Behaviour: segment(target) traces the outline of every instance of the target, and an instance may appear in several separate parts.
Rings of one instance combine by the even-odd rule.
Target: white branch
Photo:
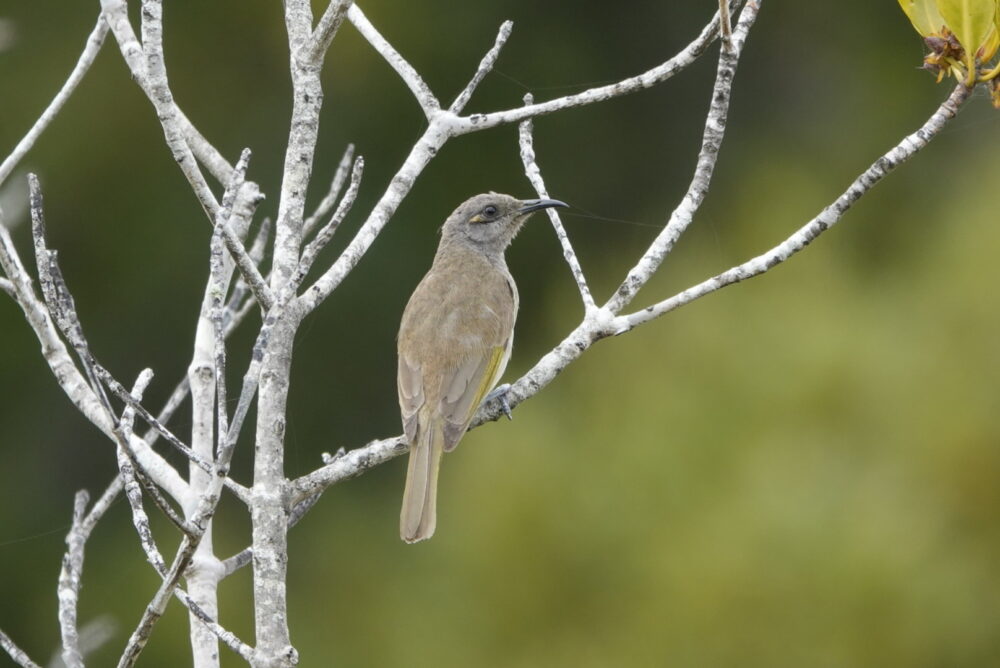
[[[6,633],[0,630],[0,646],[10,657],[15,663],[23,668],[41,668],[40,665],[31,660],[29,656],[19,647],[15,643]]]
[[[347,17],[360,33],[397,73],[413,94],[428,120],[432,119],[435,114],[441,109],[441,105],[428,86],[413,67],[399,53],[378,31],[369,21],[360,8],[355,3],[347,11]]]
[[[584,273],[557,211],[554,207],[549,207],[547,212],[563,251],[564,258],[569,267],[580,292],[586,314],[597,308],[588,286]],[[521,122],[519,129],[520,154],[527,178],[535,189],[540,198],[549,198],[535,155],[532,134],[532,121],[529,119]],[[533,99],[530,93],[524,96],[525,105],[530,105]]]
[[[717,73],[703,135],[701,147],[692,179],[684,196],[672,213],[669,221],[637,263],[630,271],[619,288],[604,307],[616,314],[629,303],[642,286],[651,278],[691,222],[708,192],[724,136],[732,87],[738,62],[748,33],[756,18],[760,4],[759,0],[752,0],[745,5],[736,30],[732,36],[732,48],[721,50]]]
[[[335,171],[327,192],[311,215],[306,218],[303,224],[303,237],[308,236],[319,222],[323,218],[332,210],[336,202],[351,170],[355,148],[353,144],[348,144]]]
[[[458,114],[464,109],[476,89],[485,77],[493,68],[503,47],[509,38],[513,27],[513,21],[507,20],[501,25],[492,47],[482,59],[475,73],[466,86],[455,99],[449,109],[452,114]]]
[[[66,540],[68,548],[63,560],[58,584],[59,618],[63,648],[62,657],[67,668],[83,668],[83,658],[79,645],[79,634],[77,626],[77,603],[80,589],[86,536],[83,531],[83,523],[89,498],[88,492],[81,490],[75,495],[73,518],[71,528]]]
[[[103,16],[100,16],[85,45],[76,65],[62,87],[28,132],[0,165],[0,185],[6,180],[18,163],[31,148],[39,137],[54,119],[89,69],[103,44],[108,28]]]
[[[642,310],[617,319],[621,324],[619,332],[626,331],[726,286],[765,273],[803,249],[825,231],[837,223],[852,206],[890,172],[912,157],[931,141],[957,113],[972,91],[960,83],[945,101],[920,129],[906,137],[897,145],[877,160],[851,184],[843,194],[787,239],[767,252],[751,259],[669,298]]]
[[[60,386],[68,397],[83,415],[110,438],[117,441],[112,421],[95,393],[75,365],[44,304],[35,295],[28,275],[22,263],[7,229],[0,219],[0,265],[13,285],[17,302],[40,343],[43,356]],[[168,462],[155,452],[141,438],[133,437],[131,445],[141,465],[154,481],[176,500],[182,500],[187,495],[187,485]]]
[[[329,242],[340,225],[351,209],[356,198],[359,189],[364,167],[364,158],[359,156],[355,162],[352,172],[351,183],[330,221],[318,232],[313,240],[307,245],[302,254],[299,265],[292,279],[290,287],[293,291],[300,285],[309,271],[318,255]]]
[[[303,58],[308,62],[317,65],[321,63],[324,56],[336,34],[343,20],[348,7],[353,4],[353,0],[331,0],[328,6],[304,48]]]
[[[540,115],[604,101],[652,87],[669,79],[695,62],[718,36],[719,13],[704,27],[698,37],[673,57],[643,73],[608,85],[589,89],[580,93],[565,96],[544,102],[496,112],[475,114],[465,117],[455,118],[452,123],[452,132],[456,135],[474,132],[505,124],[518,122]]]

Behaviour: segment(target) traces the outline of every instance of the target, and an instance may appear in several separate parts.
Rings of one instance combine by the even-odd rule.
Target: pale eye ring
[[[486,217],[491,218],[495,217],[498,211],[497,207],[492,205],[488,205],[483,209],[483,213]]]

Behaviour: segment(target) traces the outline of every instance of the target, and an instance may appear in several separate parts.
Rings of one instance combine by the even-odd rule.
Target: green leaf
[[[987,38],[996,18],[997,4],[996,0],[936,0],[937,7],[948,27],[955,35],[967,54],[966,63],[971,70],[974,66],[976,52],[983,44]]]
[[[918,33],[925,37],[934,34],[940,34],[941,29],[945,22],[938,10],[935,0],[898,0],[901,7],[911,21]]]

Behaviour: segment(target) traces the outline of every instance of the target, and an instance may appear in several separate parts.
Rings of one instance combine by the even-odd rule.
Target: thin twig
[[[223,239],[243,278],[247,282],[258,301],[266,311],[275,302],[269,287],[238,236],[232,227],[231,219],[237,199],[242,190],[250,154],[250,149],[244,149],[223,196],[223,200],[215,220],[215,225]],[[251,203],[251,207],[256,207],[257,202]]]
[[[0,165],[0,185],[8,178],[18,163],[32,147],[38,138],[51,123],[80,83],[94,61],[104,42],[108,29],[107,23],[101,14],[87,40],[84,48],[77,62],[65,83],[25,136],[18,143],[13,150]]]
[[[972,92],[962,84],[958,84],[950,95],[920,129],[906,137],[897,145],[877,160],[851,184],[845,192],[810,221],[781,243],[764,253],[647,308],[617,319],[622,322],[620,331],[626,331],[726,286],[763,274],[802,250],[822,233],[837,223],[851,207],[889,173],[915,155],[931,141],[958,112]]]
[[[141,490],[134,465],[134,460],[129,456],[127,448],[122,445],[128,442],[132,429],[135,409],[130,405],[125,408],[120,424],[122,437],[118,452],[118,462],[120,474],[123,481],[125,494],[131,508],[133,523],[142,548],[148,561],[162,578],[166,571],[166,565],[153,537],[148,517],[143,507]],[[140,401],[143,393],[152,376],[145,370],[137,379],[132,391],[132,395],[136,402]]]
[[[643,73],[603,86],[592,88],[582,92],[531,105],[487,113],[481,113],[452,118],[451,131],[456,135],[466,134],[505,124],[519,122],[536,116],[608,100],[649,88],[668,80],[691,65],[704,53],[719,34],[719,17],[717,12],[712,20],[704,27],[699,36],[674,56]]]
[[[7,229],[0,219],[0,265],[14,286],[16,301],[24,314],[26,321],[35,333],[41,345],[41,351],[60,387],[82,414],[106,435],[117,442],[114,421],[75,364],[45,304],[35,294],[30,276],[23,265]],[[164,489],[176,500],[187,498],[188,485],[170,465],[144,442],[137,438],[133,445],[144,469],[154,476],[156,483]]]
[[[303,51],[302,57],[306,61],[317,65],[321,63],[323,58],[343,21],[346,12],[349,6],[353,4],[353,0],[331,0],[312,34]]]
[[[41,668],[40,665],[31,660],[29,656],[21,649],[13,641],[4,631],[0,630],[0,646],[4,649],[14,662],[23,668]]]
[[[338,199],[341,191],[351,170],[355,148],[354,144],[348,144],[335,171],[327,192],[311,215],[306,218],[303,224],[303,238],[307,238],[316,225],[332,210]]]
[[[200,622],[238,655],[249,663],[253,663],[254,649],[244,642],[233,633],[223,627],[192,600],[191,596],[185,590],[177,588],[174,592],[175,596]]]
[[[584,273],[558,213],[555,208],[548,208],[548,215],[563,250],[563,254],[580,292],[585,311],[589,313],[597,308],[587,283]],[[520,153],[526,176],[531,183],[540,198],[548,198],[549,196],[536,160],[533,143],[532,128],[532,122],[530,119],[520,122],[519,133]],[[533,100],[532,95],[529,93],[524,96],[525,105],[530,105]]]
[[[155,417],[139,402],[132,397],[129,391],[116,380],[103,366],[95,362],[93,367],[96,375],[112,393],[136,411],[143,420],[177,450],[202,470],[209,473],[214,473],[213,464],[199,456],[189,447],[168,429],[160,420]],[[244,486],[226,477],[226,486],[240,499],[245,502],[249,500],[249,490]],[[181,383],[175,391],[175,396],[180,394],[180,388],[185,383]]]
[[[355,161],[351,179],[351,183],[348,189],[329,222],[319,230],[313,239],[303,250],[298,267],[290,283],[290,289],[294,292],[305,278],[318,255],[329,242],[340,225],[351,209],[357,196],[364,167],[364,159],[360,155]]]
[[[288,523],[289,528],[295,526],[316,503],[319,499],[321,495],[321,491],[305,498],[297,503],[289,514]],[[223,566],[224,576],[228,576],[240,569],[248,565],[252,559],[252,548],[248,547],[222,562]]]
[[[694,172],[686,193],[672,213],[668,222],[633,268],[629,272],[617,290],[604,307],[614,314],[619,313],[654,274],[684,232],[689,227],[708,192],[725,133],[732,86],[737,66],[747,35],[755,20],[759,10],[759,2],[753,1],[748,2],[740,17],[736,30],[732,36],[732,49],[721,50],[709,111],[706,117],[701,146]]]
[[[360,33],[397,73],[410,90],[429,121],[441,109],[441,105],[427,84],[408,61],[388,42],[370,22],[357,4],[353,4],[347,11],[347,17]]]
[[[72,525],[66,539],[67,551],[64,556],[58,584],[59,618],[63,649],[62,658],[67,668],[83,668],[83,658],[79,644],[79,634],[77,626],[77,605],[81,583],[86,537],[82,528],[90,495],[84,490],[79,490],[75,497]]]
[[[503,47],[509,38],[513,27],[513,21],[507,20],[500,27],[493,46],[483,57],[475,73],[466,86],[455,99],[449,109],[450,113],[457,114],[464,109],[476,89],[485,77],[493,68]]]
[[[719,0],[720,10],[719,9],[720,21],[720,32],[724,48],[732,50],[732,45],[731,41],[732,35],[732,30],[729,3],[729,0]]]

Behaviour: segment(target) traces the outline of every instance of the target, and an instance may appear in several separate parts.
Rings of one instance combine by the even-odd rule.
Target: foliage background
[[[929,149],[893,175],[806,253],[760,279],[729,288],[628,335],[596,346],[507,422],[477,429],[444,464],[438,536],[415,548],[398,541],[396,525],[405,464],[402,458],[330,491],[291,536],[290,615],[303,665],[360,666],[980,666],[1000,663],[1000,522],[1000,415],[996,252],[1000,245],[992,147],[1000,138],[1000,120],[981,93]],[[636,305],[658,299],[774,245],[830,201],[871,161],[922,122],[949,91],[918,70],[923,46],[895,3],[787,3],[766,2],[739,69],[727,137],[712,192],[694,226]],[[157,406],[184,371],[208,260],[209,227],[166,150],[154,116],[109,42],[78,92],[23,166],[41,176],[52,235],[96,354],[124,380],[150,365],[158,376],[147,396]],[[318,465],[320,453],[398,432],[393,338],[404,302],[431,260],[439,223],[465,196],[488,189],[530,194],[517,157],[515,127],[454,140],[432,164],[359,268],[304,329],[297,343],[288,435],[288,473],[298,475]],[[527,84],[541,100],[646,69],[687,42],[711,14],[713,2],[607,4],[603,2],[369,2],[362,7],[444,100],[458,92],[505,17],[515,20],[514,36],[469,110],[516,106]],[[16,307],[0,298],[0,626],[43,662],[58,642],[55,585],[75,489],[102,490],[114,471],[112,449],[61,395]],[[660,226],[688,181],[714,70],[714,51],[695,67],[653,91],[536,121],[536,148],[552,194],[596,215]],[[175,96],[191,118],[232,160],[246,144],[254,150],[251,174],[271,196],[263,211],[273,215],[287,125],[289,88],[280,3],[167,3],[166,54]],[[355,141],[368,166],[353,224],[369,209],[424,124],[404,85],[347,24],[330,54],[314,199],[348,141]],[[40,0],[3,5],[16,41],[0,58],[0,152],[12,148],[66,76],[96,17],[98,4]],[[525,370],[577,322],[581,310],[552,232],[540,217],[508,252],[523,300],[510,376]],[[119,502],[88,544],[81,618],[113,614],[120,632],[93,665],[109,665],[157,584]],[[571,216],[567,223],[598,297],[605,297],[657,229]],[[186,664],[186,614],[174,604],[152,639],[144,665]],[[222,584],[222,622],[252,642],[249,570]],[[216,523],[217,551],[225,557],[248,542],[247,520],[229,504]],[[23,172],[0,193],[26,258],[29,254]],[[248,342],[247,327],[231,346],[235,382]],[[236,475],[247,479],[249,447],[242,448]],[[161,548],[170,552],[169,530],[160,523]]]

